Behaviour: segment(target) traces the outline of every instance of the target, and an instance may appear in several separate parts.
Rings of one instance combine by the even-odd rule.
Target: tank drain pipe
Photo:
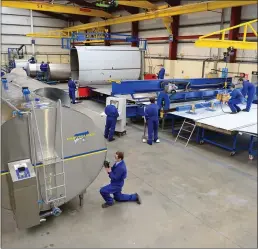
[[[54,208],[50,211],[48,211],[40,215],[40,219],[42,222],[46,220],[44,219],[50,216],[55,216],[55,217],[59,216],[62,212],[60,208],[56,207]]]

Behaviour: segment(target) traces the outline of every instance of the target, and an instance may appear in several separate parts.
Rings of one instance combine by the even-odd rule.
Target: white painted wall
[[[2,64],[7,63],[8,58],[7,54],[8,48],[16,48],[23,44],[26,45],[27,55],[26,57],[29,58],[32,54],[32,49],[31,38],[26,36],[27,33],[31,33],[31,25],[30,10],[1,7],[1,16],[2,20],[1,27],[1,48]],[[38,61],[49,61],[53,63],[69,63],[69,51],[61,48],[61,39],[39,38],[35,38],[35,54]],[[61,29],[67,27],[68,22],[61,20],[49,17],[43,13],[38,13],[33,11],[33,32],[45,32],[53,30]]]

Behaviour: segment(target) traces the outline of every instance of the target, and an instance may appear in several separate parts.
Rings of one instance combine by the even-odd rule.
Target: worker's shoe
[[[243,111],[246,112],[250,112],[246,109],[241,110]]]
[[[104,136],[105,139],[108,139],[108,137]]]
[[[136,193],[137,198],[136,203],[140,205],[142,203],[141,198],[139,195],[139,194]]]
[[[160,143],[160,140],[158,139],[153,142],[157,143]]]
[[[237,114],[237,112],[232,112],[229,114]]]
[[[115,139],[116,138],[112,138],[107,141],[111,142],[115,140]]]
[[[102,208],[107,208],[113,206],[115,204],[111,204],[105,203],[103,205],[102,203]]]

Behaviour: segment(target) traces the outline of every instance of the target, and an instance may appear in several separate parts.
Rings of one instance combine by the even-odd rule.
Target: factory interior
[[[257,38],[257,1],[139,0],[37,0],[17,1],[1,0],[1,238],[1,248],[257,248],[257,105],[258,101]]]

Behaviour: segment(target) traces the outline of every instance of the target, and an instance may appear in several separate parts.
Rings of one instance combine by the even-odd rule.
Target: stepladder
[[[186,119],[185,118],[180,129],[175,140],[175,142],[180,138],[184,140],[185,142],[186,140],[185,147],[186,147],[191,139],[192,136],[195,130],[196,126],[195,122],[190,121]],[[184,136],[181,134],[189,134],[185,136]]]
[[[29,124],[31,147],[32,160],[35,168],[38,184],[38,197],[41,202],[47,205],[51,205],[53,207],[58,206],[65,203],[66,195],[66,180],[65,173],[64,150],[63,140],[62,119],[62,107],[60,99],[52,108],[44,110],[35,107],[32,102],[32,110],[29,119]]]

